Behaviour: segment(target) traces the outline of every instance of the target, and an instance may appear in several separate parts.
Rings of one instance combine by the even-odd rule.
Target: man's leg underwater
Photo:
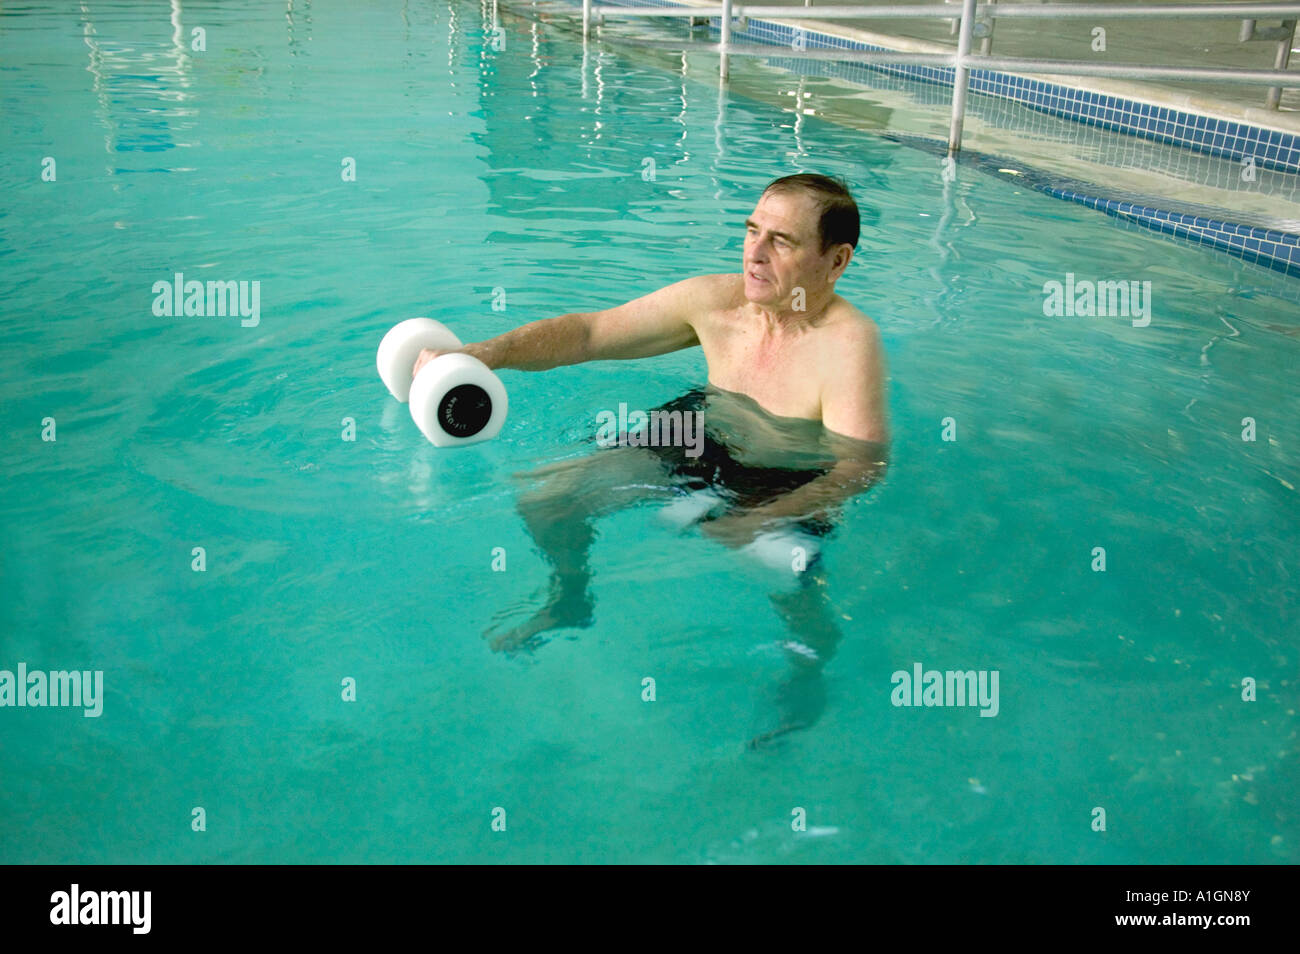
[[[529,618],[510,627],[507,620],[522,608],[513,606],[497,616],[499,621],[485,633],[493,650],[516,650],[539,634],[557,628],[591,626],[595,606],[589,592],[590,572],[587,555],[595,536],[593,519],[647,499],[672,496],[659,460],[643,447],[602,448],[590,455],[545,466],[519,476],[530,485],[521,494],[516,505],[532,537],[552,569],[546,603]]]
[[[800,576],[797,584],[792,590],[769,593],[769,600],[792,636],[783,646],[791,673],[775,690],[773,699],[777,712],[777,727],[753,737],[748,744],[752,748],[758,748],[791,732],[811,727],[821,715],[825,706],[824,667],[834,655],[843,637],[830,602],[827,582],[820,562],[818,558]]]

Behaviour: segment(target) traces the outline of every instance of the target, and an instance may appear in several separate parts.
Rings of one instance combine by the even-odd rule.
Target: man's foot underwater
[[[482,633],[493,651],[510,653],[538,648],[549,640],[540,638],[543,633],[566,628],[590,628],[594,622],[594,607],[590,598],[585,596],[580,599],[562,600],[553,599],[527,619],[512,626],[507,625],[509,619],[516,616],[520,611],[536,605],[536,598],[517,603],[496,615],[492,624]]]

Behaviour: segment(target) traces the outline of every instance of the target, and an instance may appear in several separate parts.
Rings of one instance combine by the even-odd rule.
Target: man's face
[[[743,258],[745,297],[751,302],[772,307],[789,305],[795,289],[802,287],[807,295],[821,290],[827,282],[838,250],[835,246],[822,253],[818,231],[819,209],[814,199],[802,192],[765,193],[746,223],[747,227]]]

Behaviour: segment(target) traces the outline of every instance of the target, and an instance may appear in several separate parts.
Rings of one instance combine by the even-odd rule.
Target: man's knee
[[[548,513],[557,517],[578,515],[583,516],[615,509],[669,493],[667,487],[659,487],[662,475],[655,467],[655,461],[637,447],[601,450],[570,462],[557,469],[550,465],[537,470],[538,477],[518,496],[518,506],[523,511]]]

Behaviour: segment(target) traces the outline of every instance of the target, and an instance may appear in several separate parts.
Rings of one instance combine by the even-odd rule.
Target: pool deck
[[[1005,20],[996,21],[990,55],[1149,65],[1227,67],[1272,70],[1277,43],[1260,41],[1238,42],[1239,19],[1095,20]],[[1098,92],[1300,134],[1300,89],[1283,91],[1279,110],[1266,109],[1266,86],[1219,83],[1161,83],[1036,74],[1037,78]],[[947,20],[836,20],[801,22],[810,29],[850,36],[877,45],[906,51],[953,53],[957,40]],[[1092,28],[1101,26],[1106,32],[1106,52],[1092,52]],[[864,5],[856,0],[815,0],[812,8]],[[787,0],[751,0],[742,5],[747,9],[792,4]],[[1148,5],[1157,6],[1196,0],[1143,0]],[[1277,26],[1281,21],[1259,21],[1259,29]],[[1300,66],[1300,55],[1293,54],[1291,70]],[[937,6],[960,10],[959,4],[933,3]],[[1080,3],[1086,0],[1052,0],[1061,3]],[[926,0],[907,0],[911,3],[926,4]],[[703,0],[685,0],[695,6]]]
[[[1300,111],[1292,107],[1300,93],[1285,90],[1280,110],[1265,108],[1266,87],[1231,84],[1175,84],[978,69],[973,70],[961,156],[996,170],[1009,158],[1021,183],[1139,225],[1204,245],[1300,278]],[[956,46],[947,21],[791,20],[762,17],[761,6],[788,5],[776,0],[742,4],[746,19],[733,24],[733,44],[772,46],[769,62],[806,75],[862,85],[890,117],[888,127],[854,121],[854,105],[845,96],[802,100],[802,113],[897,134],[926,149],[946,140],[953,71],[950,67],[887,66],[780,56],[799,30],[808,48],[879,49],[924,53],[951,53]],[[1277,42],[1237,43],[1240,20],[1003,21],[994,37],[991,54],[1067,60],[1106,56],[1111,62],[1272,68]],[[603,0],[610,6],[716,6],[716,0]],[[596,35],[632,39],[650,24],[609,20]],[[733,58],[732,83],[756,88],[747,57]],[[683,35],[691,29],[682,22],[654,17],[656,32]],[[1093,27],[1106,28],[1108,53],[1091,53]],[[694,46],[717,38],[720,18],[712,17],[707,34],[691,31]],[[821,0],[821,5],[849,5],[853,0]],[[574,7],[539,2],[540,8]]]

